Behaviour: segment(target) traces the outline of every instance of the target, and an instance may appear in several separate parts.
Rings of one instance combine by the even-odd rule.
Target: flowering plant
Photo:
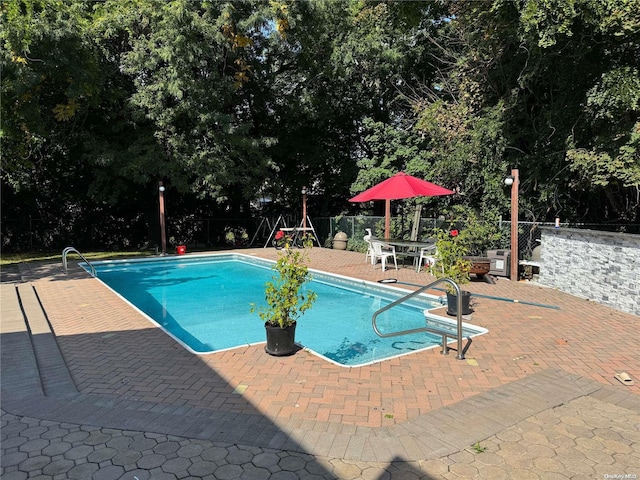
[[[297,318],[312,306],[317,297],[316,293],[306,288],[306,284],[312,279],[307,267],[308,251],[312,246],[311,238],[305,238],[304,248],[294,250],[286,241],[284,249],[279,255],[277,262],[273,268],[276,273],[271,280],[265,284],[265,296],[266,306],[258,307],[254,304],[251,305],[251,312],[257,312],[259,316],[266,324],[283,328],[288,327],[296,323]]]
[[[448,278],[460,285],[468,283],[470,279],[471,262],[463,257],[468,254],[468,248],[464,239],[455,228],[448,232],[438,229],[433,233],[436,239],[435,246],[435,252],[436,264],[429,266],[429,273],[438,278]]]

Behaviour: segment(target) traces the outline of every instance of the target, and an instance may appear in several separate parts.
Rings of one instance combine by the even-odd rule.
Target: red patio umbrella
[[[410,198],[421,196],[437,196],[454,194],[456,192],[407,174],[403,172],[399,172],[393,176],[379,183],[350,199],[349,202],[365,202],[375,200],[385,200],[385,238],[389,238],[390,214],[390,200]]]

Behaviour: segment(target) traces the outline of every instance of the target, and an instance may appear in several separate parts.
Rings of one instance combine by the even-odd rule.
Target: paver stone
[[[53,442],[42,450],[42,454],[50,456],[62,455],[63,454],[72,448],[71,444],[65,442],[57,441]]]
[[[150,469],[159,467],[163,465],[167,460],[164,455],[156,454],[146,454],[141,457],[136,463],[138,468],[145,469]]]
[[[499,466],[497,465],[489,465],[485,464],[483,465],[477,465],[478,473],[478,478],[486,479],[491,480],[507,480],[511,478],[506,470],[504,465]]]
[[[292,472],[298,471],[304,468],[306,464],[305,460],[299,457],[295,456],[287,456],[279,460],[278,465],[282,470],[287,471],[294,471]]]
[[[538,480],[541,478],[539,475],[528,469],[509,469],[509,474],[511,478],[521,480]]]
[[[189,473],[191,475],[200,477],[212,474],[217,469],[217,465],[215,463],[206,461],[197,461],[192,464],[187,470]]]
[[[151,474],[146,470],[137,469],[130,471],[126,472],[121,478],[121,480],[151,480]]]
[[[212,461],[216,462],[225,459],[229,453],[227,449],[220,447],[211,447],[203,450],[201,454],[201,458],[208,461]]]
[[[92,480],[119,480],[124,473],[124,469],[119,466],[111,465],[100,469],[92,475]]]
[[[153,449],[157,444],[156,440],[143,437],[138,437],[130,444],[129,449],[136,450],[142,452]]]
[[[345,480],[358,478],[361,474],[361,469],[355,465],[347,463],[339,459],[330,461],[333,467],[333,473],[336,478],[344,479]]]
[[[121,451],[130,451],[130,444],[134,441],[132,437],[126,436],[117,437],[113,438],[106,443],[106,447],[115,448]]]
[[[270,480],[297,480],[300,478],[293,472],[285,471],[281,471],[274,474],[270,477]]]
[[[41,438],[42,434],[46,432],[47,431],[47,427],[42,426],[38,425],[40,426],[34,426],[22,431],[20,435],[27,438],[32,439],[37,438]]]
[[[214,477],[220,480],[231,480],[236,479],[241,477],[243,470],[239,465],[228,465],[230,464],[219,467],[214,473]]]
[[[51,462],[51,458],[47,456],[40,455],[38,456],[28,458],[22,462],[19,466],[19,470],[28,472],[32,472],[37,470],[41,470],[45,466]]]
[[[172,473],[165,472],[160,468],[155,468],[150,471],[150,478],[153,480],[175,480],[179,478],[174,474]]]
[[[5,450],[16,447],[18,447],[27,442],[28,440],[27,438],[19,436],[13,436],[15,437],[10,437],[3,440],[2,441],[2,449]],[[4,430],[2,433],[4,434]]]
[[[268,469],[262,468],[256,468],[254,465],[251,464],[242,466],[243,472],[241,476],[242,480],[270,480],[272,473]],[[305,476],[304,478],[310,478]]]
[[[72,444],[76,444],[84,441],[90,434],[89,432],[83,431],[76,431],[68,434],[63,437],[63,441],[68,442]]]
[[[87,457],[90,453],[94,451],[93,447],[84,445],[78,445],[69,450],[65,452],[64,457],[71,460],[76,460],[81,459]]]
[[[29,441],[21,445],[19,448],[20,451],[31,453],[40,451],[44,448],[49,445],[49,441],[45,439],[41,439],[37,439],[29,440]]]
[[[180,447],[176,453],[179,457],[187,458],[191,458],[199,456],[203,451],[203,446],[196,444],[189,444]]]
[[[5,468],[19,464],[29,457],[26,452],[21,452],[17,451],[12,453],[4,454],[0,458],[0,465]]]
[[[233,464],[240,465],[251,462],[254,456],[251,452],[237,449],[236,447],[228,449],[228,453],[225,458],[228,463]]]
[[[191,464],[190,460],[178,457],[168,460],[161,466],[162,470],[168,473],[172,473],[176,474],[180,472],[186,471]]]
[[[141,452],[133,451],[124,451],[126,452],[121,452],[114,456],[111,461],[115,465],[119,465],[125,467],[129,465],[135,465],[142,456]]]
[[[156,445],[153,449],[153,453],[161,454],[165,455],[170,453],[174,453],[180,449],[179,443],[170,441],[166,441],[168,442],[163,442]]]
[[[88,455],[87,459],[89,462],[100,463],[105,461],[110,460],[118,454],[117,450],[113,448],[109,448],[105,447],[106,448],[99,448],[95,450],[95,451]]]
[[[451,473],[458,477],[465,478],[478,478],[478,470],[474,467],[467,464],[459,463],[451,465],[450,470]]]
[[[47,439],[54,439],[61,438],[69,434],[69,429],[61,428],[58,426],[51,426],[39,437]]]
[[[85,444],[94,446],[97,445],[104,444],[113,438],[111,436],[98,431],[94,431],[96,432],[91,432],[90,436],[86,439],[84,441]]]
[[[19,471],[15,471],[13,472],[5,473],[2,475],[2,479],[5,480],[25,480],[28,478],[28,474],[24,472]]]
[[[80,480],[86,480],[91,478],[94,472],[96,472],[99,468],[97,464],[91,463],[85,463],[83,464],[77,465],[68,471],[67,475],[69,479]]]
[[[53,475],[51,476],[59,475],[65,473],[74,467],[74,462],[70,460],[64,459],[60,459],[52,462],[47,465],[43,468],[43,474],[48,475]]]

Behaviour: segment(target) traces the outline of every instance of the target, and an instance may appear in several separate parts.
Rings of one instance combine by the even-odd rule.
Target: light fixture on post
[[[511,187],[511,247],[510,270],[510,277],[511,281],[518,281],[518,268],[519,264],[518,257],[518,218],[519,174],[518,169],[511,169],[511,175],[504,179],[504,184]]]
[[[160,220],[161,242],[161,255],[166,255],[166,236],[165,221],[165,217],[164,196],[165,188],[162,181],[159,181],[158,191],[159,193],[159,212]]]
[[[307,229],[307,217],[306,208],[307,194],[307,190],[306,186],[303,186],[301,191],[302,195],[302,223],[303,229]]]

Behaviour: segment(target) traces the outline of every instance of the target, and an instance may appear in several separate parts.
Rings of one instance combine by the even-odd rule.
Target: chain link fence
[[[384,234],[384,217],[342,216],[344,217],[328,217],[315,219],[314,224],[318,233],[326,247],[331,247],[331,242],[336,233],[340,231],[346,233],[349,239],[347,249],[359,251],[365,251],[366,245],[363,238],[366,233],[365,229],[370,228],[375,236],[382,238]],[[490,232],[485,239],[481,238],[476,239],[476,244],[468,254],[473,255],[484,255],[487,250],[511,250],[511,220],[500,220],[496,222],[481,222],[482,231]],[[518,259],[533,259],[538,255],[542,235],[541,226],[556,227],[556,222],[538,222],[518,221]],[[632,224],[595,224],[563,222],[557,224],[558,228],[575,228],[614,231],[625,231],[629,233],[635,233],[640,232],[640,225]],[[395,217],[390,220],[392,237],[409,239],[413,228],[413,219],[405,217]],[[434,228],[450,228],[449,222],[443,218],[420,218],[417,239],[424,239],[429,237]],[[467,226],[463,222],[457,222],[455,228],[462,230]]]
[[[158,223],[151,223],[142,216],[129,221],[109,216],[95,221],[82,223],[53,219],[2,219],[0,234],[0,243],[3,252],[56,251],[70,245],[83,250],[153,250],[160,247],[160,233]],[[301,224],[300,218],[294,215],[281,215],[273,218],[202,218],[194,216],[167,219],[167,229],[168,251],[182,243],[190,249],[261,247],[267,245],[270,235],[282,226],[294,227]],[[340,231],[348,235],[348,250],[365,251],[367,246],[363,240],[367,228],[371,229],[375,236],[384,237],[384,217],[368,216],[311,217],[310,221],[322,246],[331,248],[334,236]],[[496,249],[510,250],[510,221],[503,220],[496,222],[481,222],[481,234],[475,239],[472,255],[483,255],[487,250]],[[542,226],[554,226],[553,222],[522,222],[518,223],[518,250],[520,259],[531,259],[540,243]],[[410,239],[414,226],[414,218],[409,216],[391,218],[391,236],[398,238]],[[421,239],[428,238],[434,228],[450,228],[449,222],[442,218],[420,218],[416,238]],[[581,224],[561,223],[560,227],[582,228],[596,230],[640,232],[640,225]],[[454,227],[460,230],[465,228],[464,222],[458,222]]]

